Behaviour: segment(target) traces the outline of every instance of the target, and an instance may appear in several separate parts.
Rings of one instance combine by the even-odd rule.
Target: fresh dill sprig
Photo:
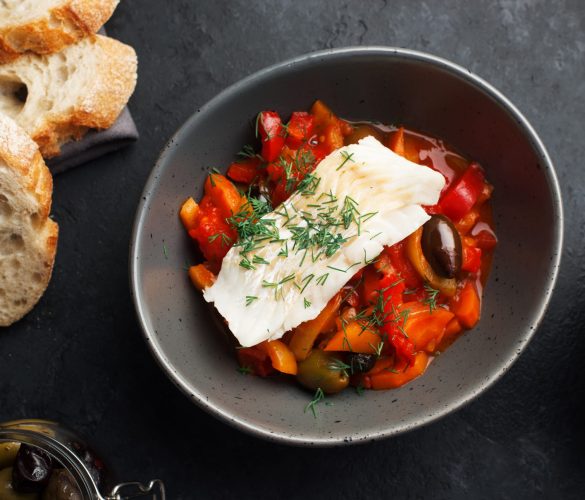
[[[256,296],[246,296],[245,298],[246,300],[245,305],[246,303],[246,307],[251,305],[255,300],[258,300],[258,297]]]
[[[322,401],[325,399],[325,395],[322,389],[319,387],[316,391],[314,396],[312,400],[306,405],[304,409],[304,413],[305,413],[310,410],[315,418],[317,418],[316,410],[316,406]]]
[[[352,160],[353,156],[354,153],[349,154],[345,151],[342,151],[341,154],[343,161],[336,169],[336,171],[340,170],[349,160]]]
[[[325,273],[317,278],[316,281],[317,284],[323,286],[327,280],[329,273]]]
[[[330,370],[342,372],[340,373],[347,377],[350,375],[351,371],[351,366],[336,358],[334,358],[327,366]]]
[[[254,255],[252,261],[255,264],[262,264],[266,265],[270,264],[267,260],[257,255]]]
[[[311,303],[305,296],[304,301],[304,307],[305,309],[311,306]]]
[[[235,369],[241,374],[244,375],[252,374],[253,373],[253,369],[249,366],[241,366]]]
[[[437,308],[437,297],[439,293],[439,290],[435,289],[429,284],[425,282],[424,288],[426,295],[425,300],[424,298],[423,303],[429,306],[430,314]]]

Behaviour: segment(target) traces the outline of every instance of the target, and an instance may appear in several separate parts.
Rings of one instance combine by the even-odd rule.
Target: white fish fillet
[[[266,340],[278,339],[287,331],[317,316],[327,303],[356,272],[381,253],[383,247],[392,245],[404,239],[427,221],[429,217],[421,206],[436,204],[445,182],[443,175],[425,166],[418,165],[394,153],[372,137],[366,137],[357,144],[347,146],[334,151],[320,162],[314,173],[319,182],[314,194],[295,192],[285,203],[262,218],[274,220],[279,230],[279,236],[287,242],[288,256],[277,256],[285,244],[281,241],[269,243],[248,255],[250,261],[255,254],[270,264],[255,264],[256,270],[241,268],[241,247],[233,246],[222,262],[222,267],[215,284],[204,291],[204,299],[212,303],[227,321],[230,329],[242,346],[249,347]],[[291,226],[304,226],[299,216],[290,221],[284,214],[304,213],[311,221],[327,205],[335,208],[335,215],[342,211],[347,196],[354,200],[354,220],[347,228],[343,225],[333,228],[334,232],[346,239],[335,253],[329,257],[323,255],[314,262],[311,256],[319,252],[319,247],[313,247],[304,258],[305,250],[293,249]]]

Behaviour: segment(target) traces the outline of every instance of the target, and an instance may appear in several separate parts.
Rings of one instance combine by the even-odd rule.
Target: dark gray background
[[[585,224],[583,119],[585,108],[585,5],[580,1],[397,1],[124,0],[108,25],[109,34],[135,47],[140,58],[139,83],[130,107],[142,135],[138,144],[56,177],[53,214],[62,229],[53,280],[37,308],[17,325],[0,332],[0,421],[25,417],[43,417],[63,421],[91,438],[123,479],[164,478],[171,499],[272,497],[285,498],[582,498],[585,449],[585,371],[581,363],[585,355],[584,232]],[[330,47],[370,44],[392,45],[428,51],[468,67],[500,89],[521,109],[539,132],[556,165],[563,192],[566,221],[566,244],[557,291],[542,327],[518,362],[499,383],[465,409],[422,429],[383,442],[338,449],[297,449],[263,442],[227,427],[199,410],[166,379],[149,354],[136,323],[128,285],[128,246],[135,209],[147,176],[167,138],[198,107],[228,85],[262,67],[305,52]]]

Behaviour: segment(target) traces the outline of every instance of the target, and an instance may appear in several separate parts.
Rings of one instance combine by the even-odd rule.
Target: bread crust
[[[87,89],[87,93],[80,97],[80,101],[70,113],[59,115],[51,115],[44,122],[43,126],[32,132],[32,138],[39,146],[43,158],[51,158],[60,154],[60,146],[72,139],[79,140],[90,129],[106,129],[112,126],[126,105],[135,88],[137,80],[137,57],[133,48],[114,39],[99,35],[94,35],[91,42],[98,46],[95,77],[92,83],[92,87]]]
[[[106,129],[112,126],[126,105],[135,88],[137,80],[137,57],[133,48],[114,39],[99,35],[91,35],[77,44],[69,46],[59,54],[45,55],[28,54],[21,57],[18,61],[0,66],[0,76],[14,77],[18,80],[20,74],[33,65],[38,68],[49,68],[53,58],[66,58],[69,51],[78,53],[87,54],[87,60],[91,61],[89,69],[84,70],[87,74],[85,83],[70,94],[72,103],[67,109],[40,111],[34,124],[21,121],[19,113],[11,115],[31,136],[38,145],[44,158],[51,158],[60,154],[61,145],[71,140],[79,140],[90,129]],[[28,81],[29,91],[41,96],[45,90],[34,87],[44,79],[39,77],[33,81]],[[55,81],[49,80],[48,85],[59,85]]]
[[[53,268],[56,254],[58,238],[58,225],[48,217],[51,207],[53,186],[51,174],[45,164],[37,146],[30,138],[27,133],[8,117],[0,112],[0,167],[9,169],[12,173],[19,190],[26,192],[33,197],[34,201],[30,215],[30,223],[41,241],[40,248],[36,249],[37,258],[41,262],[37,262],[34,290],[24,303],[10,306],[10,313],[5,307],[0,313],[0,326],[7,326],[18,320],[31,310],[41,297],[49,283]],[[22,284],[13,282],[14,287]],[[3,296],[2,301],[7,299]]]
[[[62,5],[54,8],[49,11],[42,17],[25,24],[0,27],[0,65],[16,58],[21,54],[27,52],[33,52],[39,54],[47,54],[58,52],[68,45],[77,42],[83,38],[97,32],[111,16],[120,0],[65,0]]]

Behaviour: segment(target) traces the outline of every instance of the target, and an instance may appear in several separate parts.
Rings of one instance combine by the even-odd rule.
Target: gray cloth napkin
[[[57,174],[69,169],[75,167],[109,153],[117,150],[137,140],[139,136],[136,126],[128,108],[125,108],[111,128],[103,131],[90,131],[79,141],[73,141],[66,144],[61,148],[61,154],[57,157],[47,161],[47,165],[53,174]]]

